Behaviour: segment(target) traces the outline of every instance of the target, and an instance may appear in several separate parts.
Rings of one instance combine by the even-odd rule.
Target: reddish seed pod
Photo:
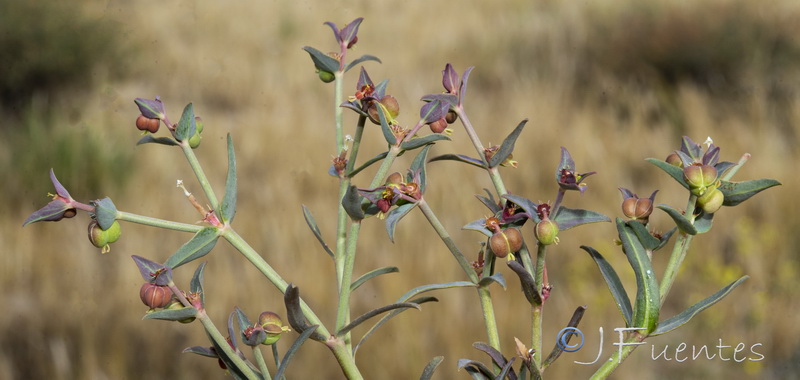
[[[451,110],[450,110],[445,117],[446,122],[449,124],[453,124],[458,118],[458,117],[457,113]]]
[[[448,125],[446,120],[447,119],[443,118],[429,124],[430,128],[433,133],[440,133],[444,132]]]
[[[172,298],[172,293],[168,286],[162,286],[151,283],[144,283],[140,289],[140,297],[143,303],[151,309],[162,308],[169,304]]]
[[[494,254],[499,258],[504,258],[511,254],[520,250],[523,242],[522,236],[519,230],[515,228],[508,228],[504,230],[496,233],[490,238],[490,246]]]
[[[622,204],[622,210],[624,215],[629,218],[634,219],[647,219],[653,210],[653,205],[652,201],[648,198],[641,199],[639,198],[632,197],[624,200]]]
[[[677,153],[671,153],[666,159],[665,161],[670,164],[677,167],[682,167],[683,165],[682,161]]]
[[[148,118],[143,115],[139,115],[136,121],[136,125],[137,129],[149,131],[151,133],[156,133],[160,126],[160,119],[154,119]]]

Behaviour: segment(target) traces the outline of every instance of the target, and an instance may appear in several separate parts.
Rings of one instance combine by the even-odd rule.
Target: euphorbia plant
[[[227,136],[228,167],[224,198],[218,199],[194,151],[200,146],[204,125],[191,103],[184,108],[177,123],[172,123],[161,99],[134,99],[140,113],[134,125],[145,134],[137,144],[155,143],[179,148],[187,159],[205,199],[200,202],[184,183],[177,181],[189,203],[201,215],[201,225],[159,219],[119,211],[109,197],[86,203],[76,201],[50,171],[56,191],[52,201],[25,220],[24,224],[73,218],[79,209],[90,213],[89,240],[106,253],[121,234],[120,221],[194,233],[193,237],[163,262],[132,256],[144,280],[139,296],[148,309],[144,318],[176,321],[186,324],[199,320],[212,344],[186,348],[189,352],[218,359],[221,367],[235,378],[260,379],[281,378],[295,352],[310,338],[329,347],[347,379],[363,378],[355,359],[356,352],[378,327],[403,311],[438,299],[422,294],[433,290],[462,287],[475,289],[485,329],[474,346],[490,356],[491,364],[462,358],[457,364],[474,378],[542,378],[546,369],[566,350],[587,307],[577,307],[565,329],[556,335],[542,330],[544,310],[554,293],[548,277],[546,254],[551,250],[574,250],[568,230],[586,224],[612,221],[599,212],[566,207],[567,193],[585,194],[592,171],[580,174],[570,153],[564,147],[554,174],[554,202],[533,202],[540,198],[507,190],[500,167],[517,167],[512,154],[528,120],[521,121],[498,145],[486,147],[479,138],[465,108],[471,67],[461,75],[448,63],[442,73],[443,92],[424,95],[418,107],[406,106],[388,92],[388,79],[375,83],[361,66],[354,91],[345,92],[344,75],[364,62],[380,60],[368,54],[347,62],[348,52],[358,41],[359,18],[341,28],[329,22],[339,50],[328,54],[306,46],[321,82],[334,84],[333,121],[335,148],[328,173],[338,180],[336,242],[328,246],[309,208],[301,207],[308,226],[334,264],[338,293],[335,321],[322,321],[300,296],[299,287],[286,282],[233,228],[237,207],[237,171],[233,136]],[[648,159],[688,191],[687,205],[681,209],[655,204],[656,191],[648,198],[640,198],[630,190],[621,187],[623,218],[614,219],[619,242],[636,278],[636,297],[630,299],[614,268],[594,248],[582,246],[598,266],[630,331],[625,342],[632,343],[671,331],[724,297],[748,277],[743,277],[673,317],[663,319],[660,312],[695,235],[709,232],[715,215],[724,206],[734,206],[779,182],[768,179],[732,183],[731,178],[747,160],[747,154],[737,163],[720,161],[720,149],[709,142],[706,149],[687,137],[665,161]],[[399,271],[397,267],[381,267],[353,279],[360,230],[363,223],[384,223],[391,242],[400,221],[415,209],[422,213],[464,274],[460,279],[439,280],[410,290],[393,302],[356,317],[351,316],[350,297],[364,283],[380,275]],[[221,330],[206,312],[203,275],[206,263],[199,264],[190,278],[180,267],[211,253],[220,237],[232,245],[283,294],[288,328],[279,314],[269,311],[249,315],[236,306]],[[426,165],[441,160],[470,165],[486,172],[494,187],[476,198],[489,209],[484,216],[464,216],[465,228],[486,236],[474,260],[470,260],[444,227],[425,195],[430,184]],[[501,340],[511,341],[497,324],[493,304],[495,283],[505,288],[504,271],[518,277],[525,297],[518,312],[530,320],[530,337],[514,337],[516,352],[504,355]],[[366,160],[358,157],[364,133],[381,133],[386,143],[386,151]],[[429,158],[435,144],[467,136],[475,154],[444,153]],[[605,378],[637,347],[631,343],[618,351],[598,368],[595,378]],[[653,252],[667,246],[672,236],[677,236],[664,275],[659,278],[653,268]],[[654,207],[664,211],[677,227],[663,234],[652,232],[648,226]],[[274,342],[290,332],[298,334],[290,349],[281,357]],[[393,170],[396,158],[405,153],[416,155],[410,167]],[[271,346],[277,371],[270,374],[261,346]],[[421,379],[429,379],[443,358],[437,356],[424,368]],[[352,330],[368,321],[372,326],[356,341]],[[355,112],[355,126],[345,129],[345,108]],[[546,356],[543,347],[546,335],[555,337],[555,346]],[[178,287],[175,276],[189,277],[188,287]],[[365,168],[380,163],[372,177],[365,178]],[[168,135],[157,136],[163,123]],[[463,134],[452,124],[463,125]],[[509,270],[497,266],[504,261]]]

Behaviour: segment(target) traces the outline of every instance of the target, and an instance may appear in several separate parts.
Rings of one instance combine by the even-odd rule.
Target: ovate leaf
[[[741,182],[735,182],[721,181],[721,184],[718,189],[723,193],[724,197],[723,205],[728,206],[735,206],[756,194],[771,187],[781,185],[779,181],[772,179],[760,179],[756,180],[753,180]]]
[[[196,132],[196,124],[195,115],[193,109],[193,104],[189,103],[184,109],[175,132],[175,136],[179,141],[183,141],[188,139],[193,136]]]
[[[207,227],[200,231],[190,240],[178,249],[164,264],[165,265],[174,269],[189,262],[204,256],[212,250],[216,243],[219,237],[219,230],[215,227]]]

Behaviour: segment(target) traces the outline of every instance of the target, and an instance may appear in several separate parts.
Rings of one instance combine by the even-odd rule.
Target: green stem
[[[485,149],[480,140],[464,110],[462,105],[455,107],[454,109],[462,123],[465,128],[467,134],[476,150],[478,154],[479,159],[485,162]]]
[[[343,125],[343,109],[339,106],[342,104],[343,90],[343,82],[344,72],[341,70],[334,73],[335,77],[334,84],[334,107],[336,146],[336,154],[341,153],[346,148],[344,140]]]
[[[446,246],[472,282],[478,284],[478,277],[471,265],[456,245],[423,197],[418,203],[418,206]],[[487,332],[488,341],[489,345],[498,350],[501,350],[499,335],[491,297],[489,290],[483,287],[478,287],[478,293],[484,317],[484,322]]]
[[[230,346],[226,339],[219,331],[204,310],[198,310],[196,318],[200,321],[209,336],[215,342],[217,347],[221,348],[241,372],[249,379],[259,379],[259,377],[254,373],[250,367]]]
[[[689,246],[694,236],[683,232],[680,232],[675,244],[663,276],[660,287],[660,302],[662,307],[680,268],[688,252]],[[693,212],[697,198],[695,195],[691,195],[687,204],[685,212],[691,222],[694,223],[694,217]]]
[[[360,114],[353,139],[353,145],[349,155],[345,173],[349,176],[349,173],[354,169],[360,147],[361,142],[366,121],[366,117]]]
[[[504,183],[499,173],[498,167],[488,168],[488,172],[492,182],[499,196],[501,196],[507,193]]]
[[[532,312],[532,347],[534,348],[535,352],[534,360],[538,368],[541,368],[543,359],[542,344],[543,308],[545,300],[543,299],[543,303],[540,305],[534,305]],[[534,279],[536,286],[536,290],[541,296],[544,285],[543,282],[546,253],[546,246],[541,244],[537,244],[537,257],[534,275]]]
[[[600,380],[608,378],[615,369],[640,345],[646,337],[638,333],[634,333],[626,339],[619,349],[616,350],[609,359],[592,375],[591,380]]]
[[[149,226],[179,231],[196,233],[206,227],[201,225],[181,223],[144,216],[121,211],[117,211],[116,220],[131,222]]]
[[[263,355],[259,346],[254,346],[252,348],[255,359],[264,379],[267,380],[271,380],[271,376],[265,361]]]
[[[212,210],[218,210],[218,200],[193,150],[189,145],[188,141],[181,142],[180,145],[185,155],[187,160],[196,176],[211,206]]]
[[[348,238],[343,269],[343,277],[340,283],[339,302],[337,313],[336,331],[338,331],[350,322],[350,298],[351,292],[352,274],[354,267],[358,237],[360,229],[360,221],[352,221],[350,228],[350,233]],[[351,348],[351,335],[349,332],[343,336],[345,346],[349,349]]]
[[[386,156],[382,162],[371,183],[370,184],[369,188],[374,188],[379,186],[383,184],[388,173],[394,161],[397,157],[402,151],[401,147],[395,146],[391,146]]]
[[[351,351],[347,348],[341,339],[331,337],[326,343],[326,344],[333,353],[339,363],[342,370],[348,380],[362,380],[363,378],[359,370],[355,364]]]
[[[342,285],[343,267],[346,255],[345,254],[345,247],[347,243],[347,234],[346,232],[348,216],[342,204],[342,201],[350,185],[350,179],[345,177],[340,179],[339,184],[340,184],[339,191],[338,201],[336,241],[336,247],[334,260],[338,284]]]
[[[722,180],[729,181],[744,164],[748,161],[751,156],[748,152],[742,155],[742,156],[736,165],[735,165],[728,170],[725,175],[721,177]]]

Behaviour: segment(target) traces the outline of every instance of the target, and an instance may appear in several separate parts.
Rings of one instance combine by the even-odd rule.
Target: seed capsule
[[[720,190],[715,188],[714,190],[708,191],[697,199],[697,203],[705,213],[710,214],[718,211],[721,207],[724,201],[724,194]]]
[[[154,119],[148,118],[143,115],[139,115],[136,121],[136,125],[137,129],[149,131],[151,133],[156,133],[160,126],[160,119]]]
[[[622,204],[622,210],[624,215],[629,218],[634,219],[639,219],[646,220],[653,211],[653,203],[650,199],[646,198],[643,199],[631,197],[624,200]]]
[[[540,244],[545,245],[550,245],[554,243],[558,243],[558,238],[559,228],[556,222],[549,219],[545,219],[536,224],[534,231],[536,237]]]
[[[512,227],[496,233],[490,238],[490,246],[494,254],[499,258],[503,258],[520,250],[523,242],[522,236],[519,230]]]
[[[169,304],[172,298],[172,291],[166,286],[162,286],[151,283],[144,283],[140,289],[140,297],[143,303],[151,309],[162,308]]]

